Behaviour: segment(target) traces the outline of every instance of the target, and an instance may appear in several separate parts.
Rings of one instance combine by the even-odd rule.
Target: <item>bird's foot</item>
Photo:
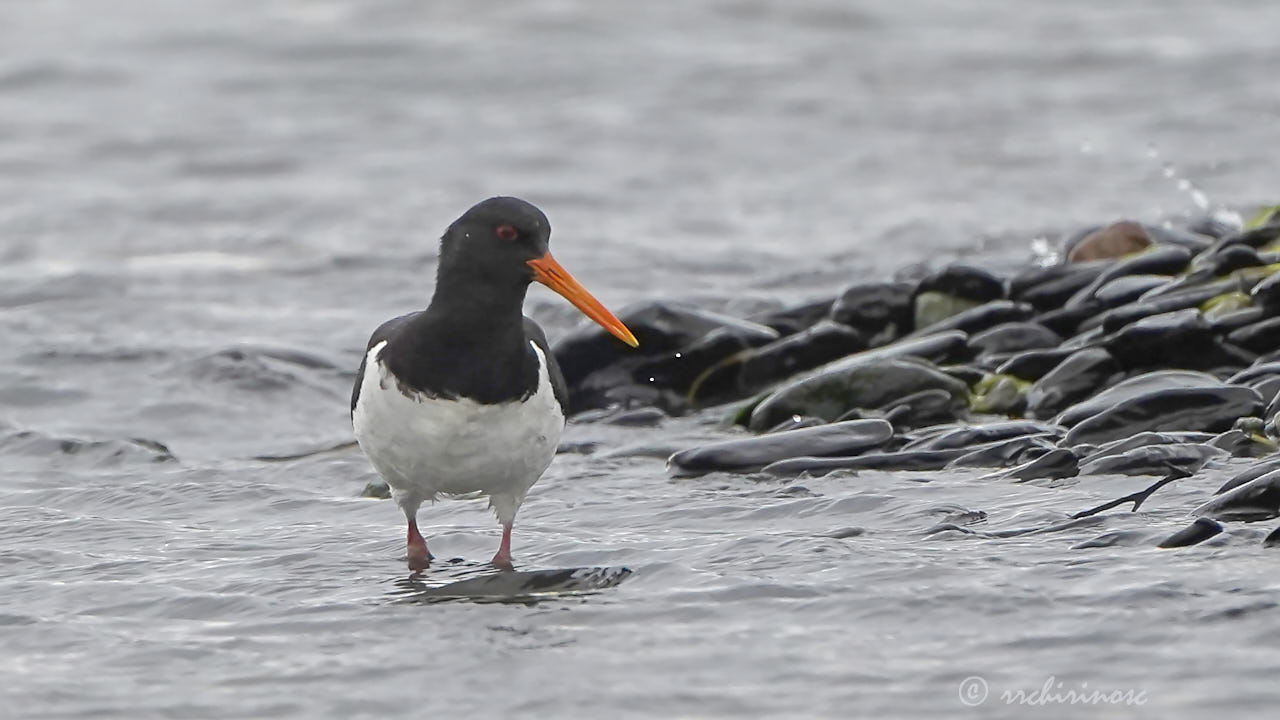
[[[505,571],[514,571],[514,566],[509,553],[498,552],[489,563],[499,569]]]
[[[407,562],[410,569],[416,572],[426,570],[434,556],[430,553],[426,541],[418,530],[415,521],[410,521],[408,528],[407,551]]]

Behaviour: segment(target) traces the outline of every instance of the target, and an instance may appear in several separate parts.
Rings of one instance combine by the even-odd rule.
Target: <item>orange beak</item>
[[[607,330],[613,335],[632,347],[638,347],[638,341],[625,325],[596,299],[566,270],[548,252],[541,257],[527,262],[534,271],[534,279],[550,288],[565,298],[586,315]]]

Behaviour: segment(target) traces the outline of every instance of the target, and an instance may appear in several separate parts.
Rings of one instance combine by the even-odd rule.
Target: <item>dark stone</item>
[[[795,374],[866,349],[866,342],[856,330],[832,321],[822,321],[810,328],[761,347],[735,354],[703,373],[689,388],[690,399],[700,404],[745,396]]]
[[[617,315],[639,340],[639,352],[649,356],[676,352],[698,340],[714,330],[722,328],[734,328],[736,332],[749,340],[749,344],[778,339],[777,331],[759,324],[672,303],[650,302],[625,308]],[[569,333],[555,345],[554,351],[564,377],[571,389],[592,373],[635,357],[636,352],[598,326],[590,325]]]
[[[920,328],[907,337],[917,337],[946,331],[959,330],[968,333],[977,333],[1005,323],[1024,321],[1031,317],[1033,309],[1030,305],[1006,300],[995,300],[960,312],[920,330]]]
[[[1259,307],[1249,307],[1213,316],[1208,317],[1211,329],[1217,334],[1226,334],[1238,329],[1261,321],[1267,318],[1269,314],[1266,309]]]
[[[1099,303],[1092,303],[1069,308],[1061,307],[1043,312],[1035,317],[1035,321],[1063,336],[1070,336],[1076,333],[1088,321],[1097,317],[1099,313],[1106,309]]]
[[[782,386],[758,404],[751,413],[749,427],[758,431],[771,427],[792,415],[813,416],[832,421],[854,408],[880,408],[920,390],[942,389],[961,399],[969,389],[965,384],[947,375],[932,365],[918,360],[897,358],[865,360],[855,356],[827,367],[813,374]]]
[[[1123,452],[1080,462],[1080,473],[1087,475],[1112,474],[1141,475],[1160,475],[1166,473],[1171,465],[1194,472],[1199,470],[1208,460],[1228,454],[1220,448],[1205,444],[1171,444],[1167,445],[1148,445],[1127,450]]]
[[[1014,300],[1028,303],[1042,312],[1063,307],[1066,301],[1082,289],[1092,284],[1110,266],[1110,261],[1075,265],[1068,265],[1029,272],[1011,281],[1010,297]]]
[[[1182,430],[1217,432],[1230,428],[1238,417],[1261,414],[1263,407],[1262,399],[1252,389],[1233,386],[1161,389],[1131,397],[1079,422],[1068,433],[1063,442],[1067,445],[1104,442],[1143,431]]]
[[[1211,518],[1222,521],[1238,521],[1249,522],[1267,520],[1280,516],[1280,470],[1273,470],[1215,497],[1194,510],[1192,514]]]
[[[632,383],[670,389],[683,394],[687,392],[697,379],[719,363],[770,342],[766,337],[753,333],[742,333],[736,328],[717,328],[684,348],[655,357],[636,360],[625,364],[633,366],[627,373]]]
[[[935,432],[926,437],[914,440],[904,445],[902,450],[938,450],[971,448],[977,445],[991,443],[1029,435],[1058,438],[1065,434],[1066,428],[1050,424],[1026,420],[1012,420],[979,425],[963,425],[946,428],[941,428],[941,432]]]
[[[1077,456],[1073,451],[1067,448],[1057,448],[1036,458],[1003,472],[998,476],[1022,481],[1042,479],[1058,479],[1074,477],[1079,473]]]
[[[1161,275],[1172,276],[1186,269],[1192,258],[1192,252],[1185,248],[1174,246],[1160,246],[1139,254],[1127,257],[1112,264],[1101,273],[1087,286],[1079,291],[1075,297],[1088,297],[1096,293],[1098,289],[1117,278],[1135,275]]]
[[[1152,290],[1167,285],[1171,279],[1164,275],[1131,275],[1116,278],[1105,283],[1092,292],[1088,292],[1088,288],[1083,289],[1069,300],[1064,307],[1070,308],[1082,306],[1113,308],[1134,301]]]
[[[820,456],[856,454],[870,448],[881,446],[893,436],[893,427],[883,420],[857,420],[719,442],[675,453],[668,460],[668,466],[681,474],[701,473],[721,470],[743,472],[750,472],[782,459],[807,456]]]
[[[1040,379],[1059,365],[1079,350],[1056,348],[1052,349],[1025,351],[1014,355],[996,367],[995,372],[999,374],[1010,375],[1030,381],[1035,381]]]
[[[1256,303],[1273,311],[1280,308],[1280,273],[1275,273],[1257,283],[1251,290],[1251,295]]]
[[[1102,348],[1089,348],[1074,352],[1053,369],[1034,383],[1028,391],[1026,397],[1028,414],[1032,417],[1049,418],[1068,406],[1093,394],[1121,369],[1109,352]]]
[[[953,264],[942,270],[928,275],[919,282],[916,289],[916,295],[926,292],[936,292],[961,298],[979,303],[985,303],[1005,297],[1003,280],[987,269],[961,264]]]
[[[1280,349],[1280,317],[1274,317],[1233,330],[1227,336],[1227,341],[1256,353],[1265,353]]]
[[[1033,460],[1057,449],[1052,441],[1054,434],[1037,433],[1015,437],[992,443],[977,449],[970,448],[968,452],[947,464],[947,469],[956,468],[979,467],[990,468],[1009,467]]]
[[[784,337],[801,331],[812,326],[831,314],[836,298],[825,298],[793,307],[756,314],[749,317],[749,321],[773,328]]]
[[[1280,471],[1280,458],[1273,458],[1255,464],[1231,478],[1215,491],[1215,494],[1221,494],[1248,483],[1274,471]]]
[[[831,308],[831,319],[857,329],[869,338],[878,337],[891,339],[906,334],[912,328],[912,307],[913,285],[901,282],[873,282],[857,284],[847,288]]]
[[[1197,519],[1187,527],[1175,533],[1159,543],[1158,547],[1165,549],[1184,547],[1195,545],[1219,534],[1223,531],[1223,526],[1211,519],[1202,517]]]
[[[878,470],[941,470],[951,461],[967,452],[963,449],[950,450],[870,453],[854,457],[798,457],[779,461],[764,467],[763,473],[780,477],[793,477],[802,473],[820,475],[839,470],[873,469]]]
[[[1009,353],[1021,351],[1056,347],[1063,340],[1058,334],[1036,322],[1017,321],[999,324],[970,337],[968,343],[970,351],[975,355]]]
[[[1100,342],[1125,369],[1173,367],[1177,368],[1207,370],[1221,367],[1244,366],[1253,362],[1255,356],[1232,345],[1217,340],[1200,311],[1194,308],[1142,318],[1102,338]]]

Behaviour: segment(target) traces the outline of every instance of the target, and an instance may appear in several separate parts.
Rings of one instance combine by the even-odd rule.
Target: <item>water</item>
[[[347,441],[349,384],[366,336],[381,320],[424,303],[442,226],[477,199],[498,193],[528,197],[551,215],[557,256],[610,306],[660,297],[733,312],[824,296],[851,280],[956,257],[1012,263],[1030,260],[1034,240],[1122,216],[1151,220],[1273,201],[1278,9],[1266,1],[1101,3],[797,2],[426,4],[406,0],[117,2],[109,9],[56,0],[0,3],[0,706],[3,718],[464,716],[1191,717],[1214,711],[1249,715],[1278,700],[1280,613],[1264,527],[1237,525],[1203,546],[1170,552],[1153,549],[1230,471],[1211,471],[1162,489],[1137,513],[1117,511],[1063,529],[1000,539],[929,528],[986,512],[974,531],[1044,527],[1150,482],[1105,476],[1045,487],[978,479],[978,473],[864,473],[788,483],[749,477],[667,478],[661,455],[721,434],[703,417],[647,429],[571,424],[565,441],[603,443],[595,454],[561,454],[520,513],[514,549],[521,569],[630,568],[616,587],[514,603],[431,602],[430,586],[477,578],[499,535],[482,502],[446,502],[421,514],[442,564],[423,586],[405,582],[401,515],[391,503],[357,498],[371,468],[350,448],[283,463],[252,459]],[[999,695],[1049,683],[1068,689],[1142,692],[1143,705],[1007,704]],[[528,308],[556,337],[579,320],[561,299],[535,289]],[[1117,529],[1145,534],[1117,547],[1073,551],[1075,544]],[[982,677],[990,694],[976,711],[961,703],[962,680]]]

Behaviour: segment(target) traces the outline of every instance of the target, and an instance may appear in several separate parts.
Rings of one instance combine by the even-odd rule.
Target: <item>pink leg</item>
[[[512,524],[506,522],[503,526],[503,533],[499,549],[491,561],[491,564],[503,570],[514,570],[511,558],[511,553],[510,549],[511,539]]]
[[[433,556],[429,552],[426,541],[420,533],[416,523],[416,519],[411,519],[408,524],[407,543],[407,555],[408,565],[411,570],[420,571],[427,568]]]

